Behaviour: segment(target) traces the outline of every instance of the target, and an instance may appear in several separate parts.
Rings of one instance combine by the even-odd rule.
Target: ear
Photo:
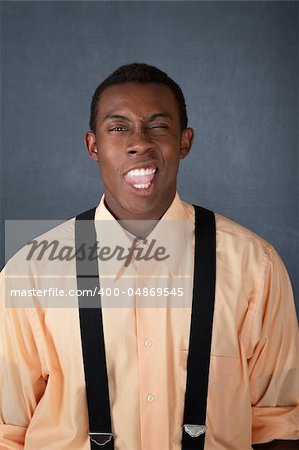
[[[180,155],[180,159],[182,159],[186,157],[189,153],[190,152],[194,137],[194,130],[191,128],[187,128],[183,130],[181,137]]]
[[[85,145],[89,155],[92,160],[97,161],[98,161],[98,151],[97,147],[96,138],[95,134],[92,132],[90,131],[85,134]]]

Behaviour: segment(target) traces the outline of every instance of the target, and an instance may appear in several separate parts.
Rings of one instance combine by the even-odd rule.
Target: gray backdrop
[[[64,1],[52,2],[7,1],[2,3],[2,180],[3,191],[2,212],[4,219],[57,219],[68,218],[96,204],[102,191],[97,169],[88,158],[83,146],[83,136],[88,127],[90,98],[97,84],[119,65],[135,61],[153,64],[166,71],[181,85],[186,97],[190,122],[197,132],[192,154],[182,162],[179,184],[180,195],[189,202],[195,202],[221,213],[252,229],[272,243],[280,253],[289,271],[295,291],[299,292],[297,275],[298,263],[298,185],[297,180],[298,122],[298,2],[111,2]]]

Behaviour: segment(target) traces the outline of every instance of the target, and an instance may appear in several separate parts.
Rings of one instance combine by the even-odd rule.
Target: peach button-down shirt
[[[205,450],[249,450],[252,443],[267,442],[273,439],[299,439],[299,362],[298,329],[291,287],[287,273],[278,255],[270,245],[253,233],[216,213],[217,274],[207,410]],[[102,308],[112,423],[116,450],[179,450],[181,440],[192,296],[194,233],[194,211],[192,206],[181,201],[177,195],[161,221],[161,225],[168,220],[178,224],[188,222],[192,226],[175,226],[165,239],[176,244],[173,257],[145,268],[142,261],[134,261],[125,269],[122,262],[117,262],[112,274],[109,264],[100,267],[102,289],[123,281],[128,288],[183,287],[183,299],[134,296],[126,298],[104,299]],[[24,249],[9,261],[1,276],[0,343],[0,450],[89,450],[88,419],[78,311],[74,305],[55,304],[53,298],[27,297],[24,305],[20,305],[20,298],[12,298],[10,290],[21,284],[24,289],[49,287],[47,261],[26,261]],[[74,218],[44,235],[50,240],[57,239],[69,245],[74,245]],[[75,260],[59,267],[59,275],[55,279],[55,287],[65,289],[75,284]],[[112,225],[115,221],[106,208],[102,199],[96,211],[96,219]],[[113,233],[107,233],[107,242]]]

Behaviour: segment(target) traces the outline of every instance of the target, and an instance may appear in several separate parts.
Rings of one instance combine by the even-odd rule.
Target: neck
[[[175,196],[175,192],[173,197],[167,201],[161,202],[158,208],[156,209],[138,212],[128,210],[123,208],[116,202],[114,206],[114,201],[110,197],[105,194],[104,203],[109,212],[113,215],[114,218],[120,222],[121,226],[134,235],[144,239],[152,231],[168,209],[172,203]]]

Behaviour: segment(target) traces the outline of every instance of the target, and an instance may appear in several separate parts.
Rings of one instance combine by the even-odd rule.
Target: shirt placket
[[[160,308],[155,297],[149,295],[150,288],[155,290],[159,285],[159,277],[157,274],[157,261],[153,260],[147,261],[142,260],[140,261],[135,261],[136,267],[136,287],[135,291],[136,295],[135,301],[136,309],[136,334],[138,362],[140,405],[140,427],[141,449],[154,450],[160,449],[165,449],[169,447],[168,436],[168,427],[166,418],[168,413],[167,408],[167,380],[165,380],[165,374],[167,374],[167,359],[165,354],[166,348],[166,343],[162,336],[166,337],[166,309],[162,303]],[[136,249],[142,245],[145,251],[149,245],[142,242],[136,244]],[[151,298],[153,305],[151,307]]]

